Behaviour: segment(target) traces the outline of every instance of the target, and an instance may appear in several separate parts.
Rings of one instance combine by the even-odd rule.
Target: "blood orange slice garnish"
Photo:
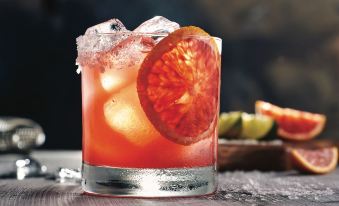
[[[300,141],[312,139],[322,132],[326,121],[326,117],[324,115],[301,111],[293,109],[287,108],[281,108],[272,104],[265,102],[261,101],[257,101],[255,106],[256,108],[256,112],[265,115],[269,116],[276,120],[278,127],[278,135],[283,139]]]
[[[338,149],[335,147],[328,147],[330,148],[312,149],[292,149],[291,152],[292,160],[295,166],[302,171],[311,173],[320,174],[327,173],[331,171],[336,168],[337,163],[338,159]]]
[[[213,38],[200,28],[189,26],[176,30],[160,41],[145,58],[139,70],[137,82],[137,89],[139,98],[141,105],[149,120],[162,135],[170,140],[180,144],[187,145],[191,144],[207,137],[212,134],[215,128],[218,108],[220,61],[220,57],[217,46]]]

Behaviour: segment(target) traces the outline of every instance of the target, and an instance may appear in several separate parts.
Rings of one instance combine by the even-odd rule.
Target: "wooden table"
[[[84,195],[79,184],[75,184],[56,183],[54,180],[47,180],[43,178],[33,178],[19,181],[12,179],[4,179],[0,180],[0,204],[5,206],[12,205],[24,206],[26,205],[35,206],[58,205],[122,205],[126,206],[131,205],[161,205],[165,206],[176,205],[257,205],[339,205],[339,169],[330,174],[321,176],[307,175],[301,175],[293,171],[285,172],[261,172],[257,171],[245,172],[240,171],[232,172],[224,172],[219,174],[219,189],[217,193],[210,196],[191,198],[167,198],[159,199],[117,198],[99,197]],[[53,171],[60,167],[79,168],[81,163],[81,151],[40,151],[33,153],[33,157],[39,160],[48,167],[48,171]]]

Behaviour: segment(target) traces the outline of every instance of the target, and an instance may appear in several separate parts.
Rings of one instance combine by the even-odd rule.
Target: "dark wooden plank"
[[[41,178],[28,179],[21,181],[10,179],[6,179],[0,180],[0,206],[5,205],[22,206],[69,205],[127,205],[125,206],[148,205],[179,206],[186,205],[209,205],[213,206],[220,205],[305,205],[309,206],[318,205],[339,205],[339,170],[330,174],[318,176],[312,175],[301,175],[293,171],[285,172],[262,172],[254,171],[242,172],[244,171],[224,172],[219,174],[219,188],[217,193],[210,196],[190,198],[161,198],[153,199],[131,198],[114,198],[84,195],[79,184],[63,184]],[[52,169],[52,164],[56,169],[59,163],[75,168],[79,166],[81,161],[80,152],[39,152],[34,154],[35,158],[43,160],[46,165]]]
[[[0,180],[0,205],[16,205],[20,206],[31,205],[37,206],[48,205],[125,205],[129,206],[142,205],[155,205],[174,206],[187,204],[190,205],[285,205],[339,205],[339,186],[338,181],[339,175],[339,171],[328,175],[318,176],[309,176],[299,175],[295,173],[273,173],[251,172],[229,172],[220,174],[220,184],[218,192],[214,195],[204,197],[188,198],[139,199],[137,198],[113,198],[84,195],[79,185],[75,184],[63,184],[39,178],[21,181],[11,180]],[[272,181],[271,185],[266,182]]]
[[[217,199],[211,199],[211,197],[193,198],[171,198],[155,199],[121,198],[113,198],[84,195],[79,185],[75,185],[55,183],[54,182],[41,179],[31,179],[22,181],[8,180],[0,180],[0,204],[5,206],[10,205],[26,206],[65,205],[103,205],[107,206],[114,205],[124,205],[128,206],[143,205],[163,205],[174,206],[186,204],[193,205],[223,205],[222,201]],[[241,205],[236,203],[232,205]]]
[[[338,144],[333,140],[315,140],[303,142],[285,142],[277,140],[271,141],[238,140],[226,141],[222,139],[219,141],[218,152],[218,167],[220,171],[241,170],[280,171],[284,171],[293,169],[290,159],[290,155],[289,154],[290,148],[300,147],[307,148],[321,148],[333,146]]]
[[[225,142],[220,142],[218,149],[218,167],[219,171],[240,170],[252,170],[271,171],[273,170],[278,171],[282,171],[290,169],[291,167],[288,160],[288,156],[286,154],[286,146],[280,141],[267,142],[247,141],[229,141]]]

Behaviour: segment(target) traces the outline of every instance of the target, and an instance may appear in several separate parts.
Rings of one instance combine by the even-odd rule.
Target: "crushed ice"
[[[93,52],[104,51],[109,49],[115,46],[124,39],[129,36],[131,32],[127,30],[123,24],[117,19],[112,19],[105,22],[98,24],[87,29],[84,35],[80,36],[76,39],[77,43],[77,48],[79,53],[84,52]],[[118,33],[120,35],[113,35]]]
[[[143,33],[156,33],[163,34],[163,33],[167,34],[172,32],[180,28],[179,24],[175,22],[173,22],[161,16],[156,16],[146,21],[139,26],[134,30],[134,32]]]
[[[111,19],[107,21],[96,25],[91,27],[86,30],[85,35],[88,35],[102,33],[109,33],[123,31],[127,31],[126,27],[123,24],[120,20],[116,19]]]
[[[151,38],[151,36],[140,36],[140,33],[146,33],[159,34],[161,37],[181,27],[178,24],[160,16],[157,16],[144,22],[133,31],[128,31],[119,19],[112,19],[91,27],[86,30],[85,34],[77,38],[77,43],[78,57],[76,61],[79,64],[83,66],[96,67],[103,71],[114,68],[115,69],[130,68],[134,65],[139,64],[145,56],[145,52],[150,51],[160,38],[156,39]]]

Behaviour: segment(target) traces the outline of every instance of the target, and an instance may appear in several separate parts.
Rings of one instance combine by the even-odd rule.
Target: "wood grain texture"
[[[297,142],[269,141],[259,141],[257,142],[252,140],[246,141],[231,141],[219,140],[218,151],[218,167],[219,171],[241,170],[245,170],[249,171],[251,170],[270,171],[284,171],[293,169],[293,165],[291,164],[290,157],[289,153],[291,148],[321,148],[334,146],[339,144],[333,140],[314,140],[303,142]]]
[[[282,171],[290,169],[290,165],[288,160],[287,151],[285,145],[281,144],[240,144],[224,143],[220,143],[218,149],[218,167],[219,171],[240,170],[248,170],[275,171]]]
[[[222,205],[303,205],[311,206],[316,205],[339,205],[339,169],[330,174],[321,176],[303,175],[294,172],[290,173],[282,172],[224,172],[219,174],[219,189],[216,194],[210,196],[190,198],[161,198],[153,199],[131,198],[113,198],[84,195],[79,184],[63,184],[41,178],[33,178],[20,181],[9,179],[0,180],[0,206],[35,206],[58,205],[102,205],[107,206],[116,205],[132,206],[141,205],[150,206],[154,205],[171,206],[193,205],[202,206],[209,205],[213,206]],[[74,168],[78,167],[81,161],[81,157],[79,152],[67,152],[49,152],[35,153],[34,158],[42,160],[50,168],[56,168],[60,163],[70,166]],[[294,185],[290,182],[294,182],[299,190],[305,185],[306,189],[313,191],[323,191],[317,195],[309,194],[309,196],[293,196],[293,188],[288,188],[292,193],[292,197],[283,192],[279,192],[278,188],[288,183]],[[256,185],[261,187],[265,186],[265,192],[262,196],[255,190]],[[276,194],[270,193],[270,189],[277,190]],[[266,184],[271,181],[277,184]],[[248,188],[253,183],[254,188]],[[258,175],[263,177],[257,179]]]

